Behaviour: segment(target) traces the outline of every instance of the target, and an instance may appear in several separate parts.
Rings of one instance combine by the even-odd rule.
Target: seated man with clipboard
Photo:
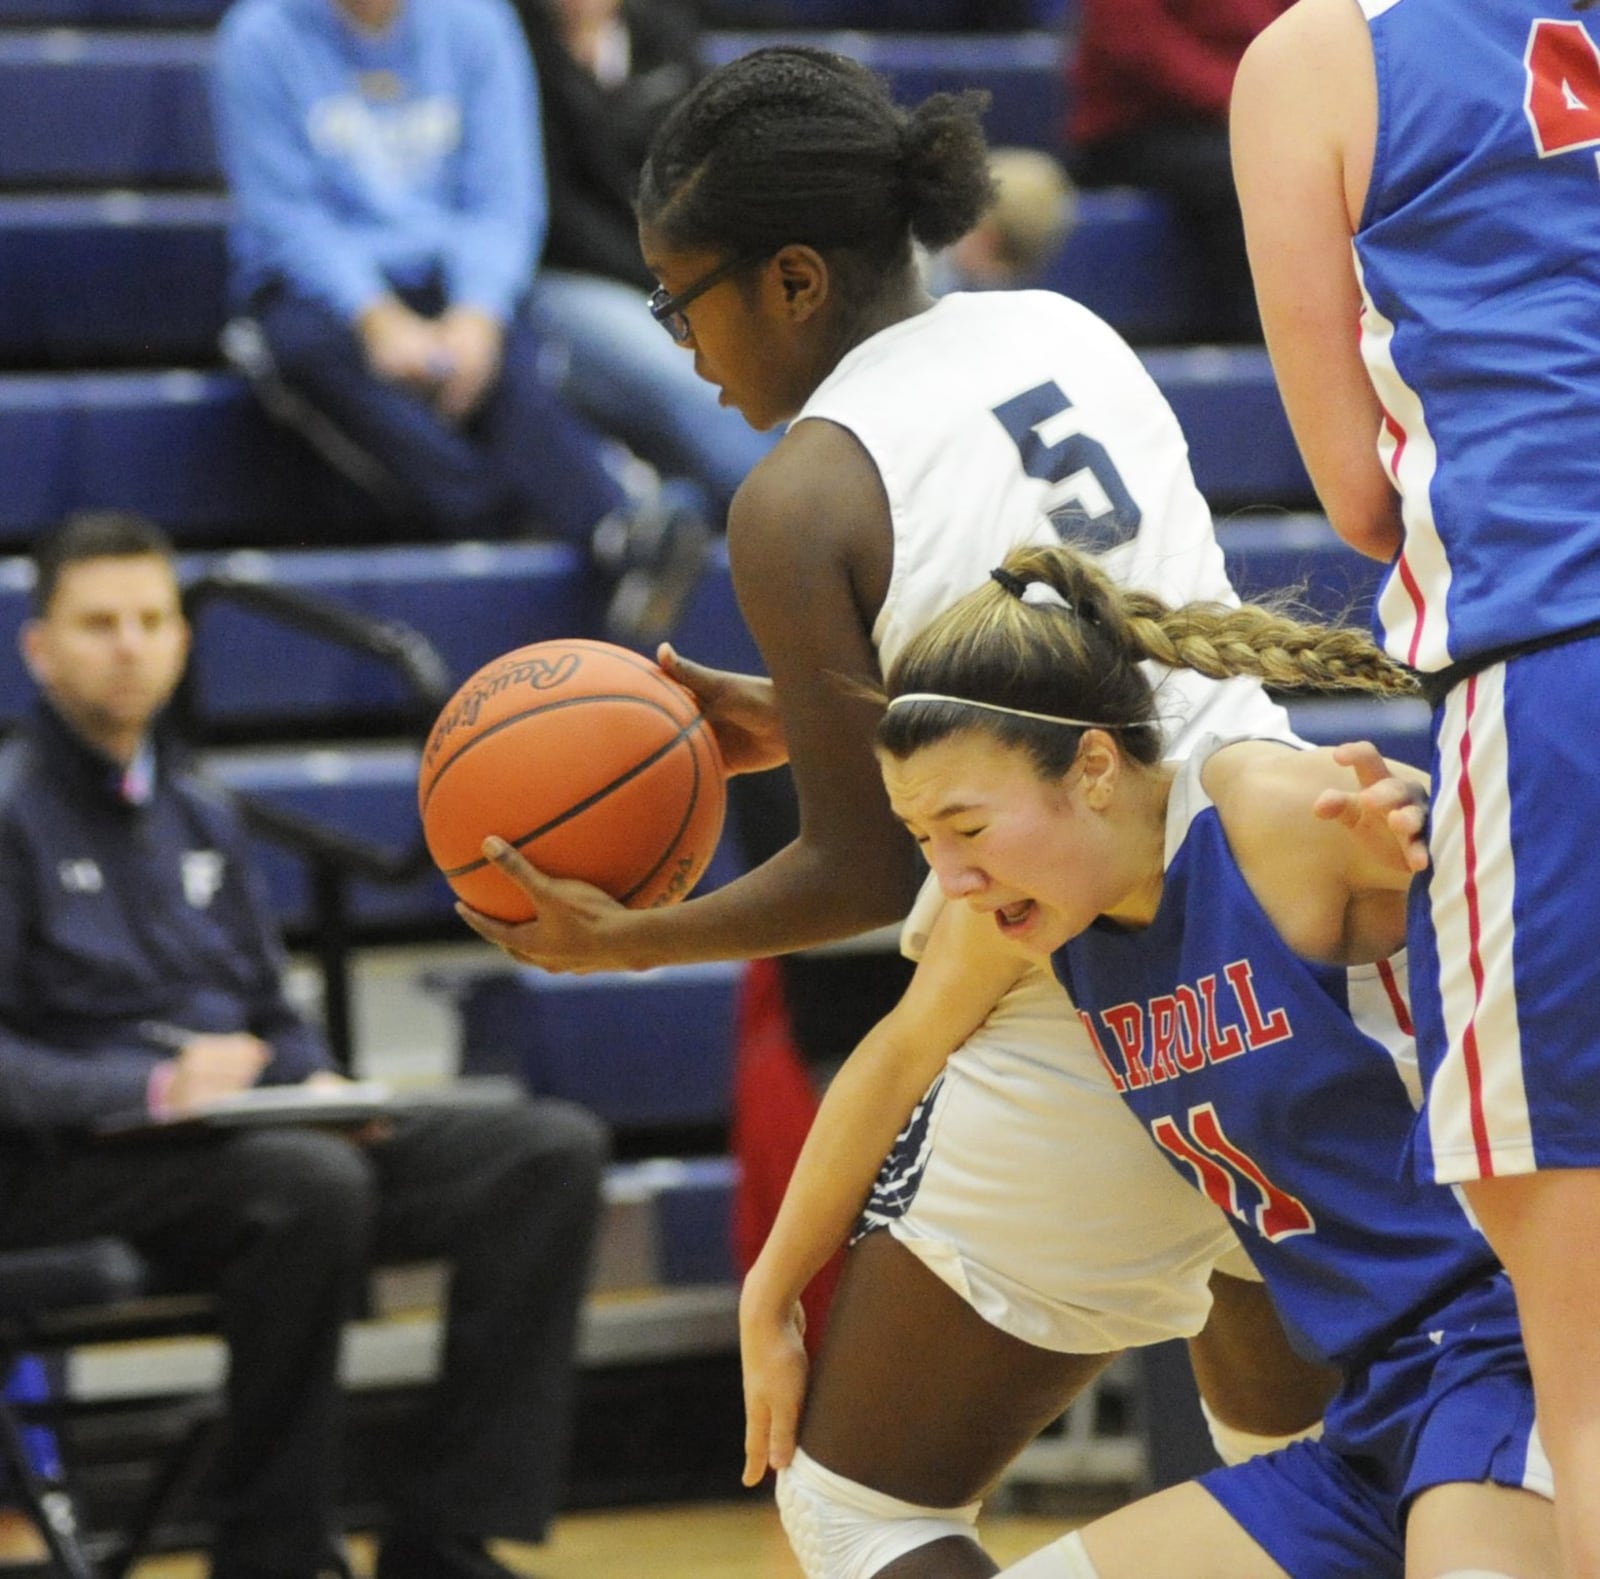
[[[25,1248],[99,1235],[119,1235],[176,1278],[218,1291],[229,1354],[228,1430],[217,1474],[211,1579],[319,1579],[340,1569],[335,1528],[341,1327],[358,1306],[371,1264],[426,1259],[449,1263],[450,1289],[439,1377],[426,1402],[379,1553],[377,1579],[506,1579],[487,1540],[539,1541],[559,1498],[570,1425],[576,1328],[598,1214],[607,1136],[594,1116],[568,1104],[498,1091],[499,1099],[412,1104],[335,1073],[322,1039],[283,996],[281,942],[258,891],[241,825],[224,799],[181,769],[152,727],[181,675],[190,645],[169,542],[144,519],[110,513],[75,517],[42,537],[23,655],[41,692],[36,709],[0,751],[0,1249]],[[137,1146],[104,1139],[131,1114],[143,1135]]]

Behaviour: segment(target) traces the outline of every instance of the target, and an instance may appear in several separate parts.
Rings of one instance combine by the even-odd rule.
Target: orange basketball
[[[546,874],[584,879],[632,908],[672,904],[687,895],[703,874],[718,843],[725,812],[725,776],[716,741],[692,694],[648,659],[628,649],[590,639],[539,642],[502,655],[471,676],[443,708],[424,747],[419,778],[419,806],[428,850],[456,893],[473,908],[503,920],[526,920],[534,911],[526,895],[482,855],[482,840],[497,834]]]

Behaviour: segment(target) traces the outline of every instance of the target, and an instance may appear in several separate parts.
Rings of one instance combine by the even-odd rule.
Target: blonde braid
[[[1417,676],[1388,659],[1365,634],[1353,629],[1308,624],[1280,611],[1258,605],[1231,607],[1195,604],[1168,611],[1156,618],[1134,617],[1128,621],[1129,634],[1147,656],[1167,666],[1190,669],[1216,679],[1250,674],[1277,688],[1287,690],[1324,689],[1353,690],[1385,695],[1415,694],[1418,690]]]
[[[1417,694],[1417,676],[1382,653],[1366,634],[1353,628],[1314,623],[1297,618],[1284,603],[1257,602],[1236,607],[1215,603],[1192,603],[1174,609],[1150,593],[1118,586],[1094,559],[1067,546],[1023,549],[1007,557],[1007,568],[1023,578],[1045,580],[1055,586],[1086,621],[1100,626],[1115,648],[1136,659],[1151,659],[1167,667],[1188,669],[1217,680],[1251,675],[1276,688],[1354,690],[1383,695]]]

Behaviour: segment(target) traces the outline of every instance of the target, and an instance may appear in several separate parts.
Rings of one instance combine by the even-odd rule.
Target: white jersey
[[[1172,601],[1236,602],[1176,417],[1131,348],[1088,310],[1052,292],[956,294],[856,346],[817,389],[795,420],[827,419],[850,431],[875,462],[890,504],[895,544],[891,582],[872,634],[885,671],[923,625],[982,582],[1014,547],[1067,540],[1099,552],[1114,578]],[[1047,970],[1031,971],[951,1059],[887,1161],[863,1221],[887,1229],[992,1324],[1037,1347],[1097,1353],[1194,1333],[1205,1323],[1213,1267],[1254,1275],[1220,1211],[1178,1179],[1122,1105],[1065,994]],[[1286,715],[1251,678],[1221,682],[1153,668],[1170,753],[1183,756],[1205,734],[1292,736]],[[915,958],[941,899],[931,878],[906,925],[901,947]]]
[[[1113,578],[1176,603],[1201,600],[1236,603],[1206,504],[1192,477],[1186,443],[1172,410],[1139,359],[1118,334],[1084,307],[1051,291],[947,295],[926,311],[879,332],[851,351],[807,401],[795,421],[824,418],[848,430],[869,453],[883,481],[894,527],[894,559],[890,585],[872,633],[885,673],[913,635],[986,577],[1017,546],[1065,541],[1098,552]],[[1209,681],[1192,673],[1152,670],[1171,752],[1182,756],[1192,735],[1288,733],[1288,719],[1253,680]]]

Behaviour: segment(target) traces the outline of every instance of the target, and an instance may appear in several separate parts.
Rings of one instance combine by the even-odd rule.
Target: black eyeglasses
[[[764,260],[766,254],[738,255],[722,263],[675,295],[669,294],[663,286],[658,286],[648,297],[648,306],[653,318],[662,325],[678,344],[687,343],[692,332],[684,310],[694,301],[737,270]]]

